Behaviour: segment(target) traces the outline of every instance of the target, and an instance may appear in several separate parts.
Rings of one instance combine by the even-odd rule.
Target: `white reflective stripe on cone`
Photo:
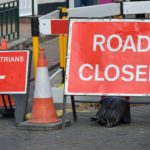
[[[34,94],[34,98],[47,98],[52,97],[52,95],[50,83],[48,73],[48,68],[46,67],[38,67],[36,73],[35,89]]]

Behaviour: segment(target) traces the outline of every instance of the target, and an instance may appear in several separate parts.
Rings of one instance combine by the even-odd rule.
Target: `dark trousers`
[[[82,6],[86,6],[93,5],[94,0],[81,0],[81,4]]]

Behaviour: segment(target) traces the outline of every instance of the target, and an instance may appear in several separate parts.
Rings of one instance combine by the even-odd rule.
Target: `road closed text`
[[[150,49],[150,37],[145,35],[138,35],[136,40],[134,39],[132,35],[127,35],[125,39],[126,40],[122,39],[123,38],[119,35],[115,34],[110,35],[107,39],[104,35],[100,34],[95,34],[93,40],[93,51],[97,51],[98,49],[102,51],[105,51],[106,49],[112,52],[119,52],[117,51],[125,52],[129,50],[135,52],[148,52]],[[142,42],[144,42],[144,46],[143,47]],[[115,48],[114,45],[114,41],[115,43]],[[104,46],[105,44],[106,46],[106,47]]]
[[[79,71],[79,76],[81,80],[86,81],[94,80],[97,81],[114,81],[118,80],[118,79],[126,82],[133,81],[141,82],[150,81],[150,66],[138,64],[134,66],[130,64],[123,65],[122,68],[118,67],[117,64],[110,64],[104,67],[103,71],[100,64],[93,65],[89,64],[84,64],[80,66]],[[112,52],[112,53],[117,52],[126,52],[129,50],[132,52],[146,52],[150,50],[150,38],[149,36],[141,35],[137,36],[136,42],[134,42],[134,37],[133,39],[132,35],[127,35],[125,40],[123,40],[121,36],[116,34],[114,34],[110,35],[107,39],[104,35],[99,34],[95,34],[93,40],[93,52],[97,51],[98,50],[105,52],[105,50]],[[113,46],[114,40],[116,40],[116,47]],[[143,42],[147,43],[144,45],[147,45],[143,47],[142,42]],[[86,74],[83,73],[86,72]],[[106,50],[105,48],[106,46]],[[100,73],[101,71],[101,75]]]
[[[94,66],[93,66],[90,64],[83,64],[79,69],[79,76],[81,80],[86,81],[94,80],[95,81],[114,81],[121,80],[125,82],[135,81],[140,82],[150,81],[150,66],[146,65],[139,65],[133,66],[128,64],[123,66],[121,69],[116,65],[115,64],[111,64],[105,67],[104,71],[101,70],[101,66],[98,64],[97,64]],[[100,75],[100,72],[104,72],[102,73]],[[84,73],[85,72],[87,73]]]

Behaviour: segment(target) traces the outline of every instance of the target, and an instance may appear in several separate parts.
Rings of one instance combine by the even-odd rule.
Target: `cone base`
[[[59,120],[61,121],[57,123],[43,124],[33,124],[28,121],[22,122],[18,124],[18,128],[24,130],[40,131],[54,130],[62,128],[62,119]],[[65,127],[67,127],[71,126],[71,121],[66,119],[65,122]]]
[[[56,111],[54,107],[53,100],[52,98],[34,98],[33,101],[33,105],[31,119],[29,121],[30,123],[39,124],[54,123],[60,122],[60,121],[57,117]]]
[[[60,119],[54,119],[56,120],[46,121],[40,121],[36,120],[38,121],[34,120],[29,120],[29,123],[38,124],[42,124],[55,123],[59,123],[60,121]]]

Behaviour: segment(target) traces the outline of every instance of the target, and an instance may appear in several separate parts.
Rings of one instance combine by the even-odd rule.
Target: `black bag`
[[[130,123],[131,121],[130,110],[130,106],[129,102],[122,97],[114,97],[108,96],[106,97],[100,101],[101,107],[98,112],[97,112],[95,117],[91,117],[92,122],[93,121],[96,121],[101,125],[109,127],[117,126],[120,123]]]

